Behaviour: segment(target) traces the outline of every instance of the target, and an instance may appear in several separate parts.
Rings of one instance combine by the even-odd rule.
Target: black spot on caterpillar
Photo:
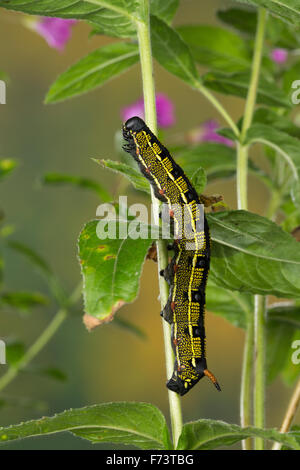
[[[204,323],[205,307],[205,290],[210,262],[210,241],[209,228],[204,214],[204,226],[201,231],[196,230],[199,216],[200,199],[195,190],[181,168],[175,162],[167,150],[145,124],[143,120],[137,117],[133,117],[127,121],[123,127],[123,135],[127,143],[124,148],[137,162],[142,173],[150,182],[158,199],[169,204],[170,213],[176,224],[188,229],[189,237],[183,236],[176,240],[173,245],[174,256],[168,266],[161,272],[170,286],[169,298],[161,314],[165,320],[171,324],[171,337],[175,360],[173,375],[167,383],[169,389],[181,395],[186,394],[202,377],[207,376],[219,391],[220,386],[212,373],[207,369],[206,356],[206,343]],[[181,209],[181,213],[187,213],[188,217],[184,221],[178,210],[173,210],[174,204]],[[189,247],[193,241],[193,250]]]

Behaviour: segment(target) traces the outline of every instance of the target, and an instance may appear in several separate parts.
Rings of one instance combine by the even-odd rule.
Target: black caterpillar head
[[[136,116],[127,120],[125,124],[123,126],[123,138],[129,143],[123,146],[123,150],[127,152],[133,154],[131,155],[135,157],[135,150],[136,148],[135,143],[133,137],[133,133],[138,132],[144,128],[146,128],[146,126],[143,120]]]
[[[146,127],[146,125],[144,121],[140,118],[136,116],[127,120],[124,126],[124,130],[135,132],[139,132]]]

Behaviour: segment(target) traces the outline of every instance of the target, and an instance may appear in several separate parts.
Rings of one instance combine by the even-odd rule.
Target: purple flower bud
[[[144,119],[144,104],[143,99],[138,100],[132,104],[122,109],[121,112],[122,119],[124,122],[131,118],[132,117],[136,116],[142,118],[140,119]]]
[[[158,127],[162,128],[166,128],[171,126],[175,124],[174,107],[172,101],[165,95],[159,92],[156,96],[156,105],[157,113]],[[122,109],[121,114],[123,122],[134,116],[137,116],[145,120],[144,103],[143,99],[139,99],[134,103]]]
[[[45,39],[50,47],[57,49],[61,51],[64,49],[66,44],[69,40],[71,36],[71,27],[78,21],[70,19],[53,18],[47,17],[42,17],[34,24],[33,29]]]
[[[272,50],[271,54],[271,58],[274,62],[278,64],[282,64],[285,63],[288,57],[288,51],[285,49],[280,48],[276,48]]]
[[[175,124],[174,106],[173,105],[172,101],[165,95],[159,92],[156,96],[156,104],[158,120],[158,126],[162,128],[165,128],[170,127]]]
[[[210,120],[205,122],[199,127],[191,131],[187,135],[187,140],[191,143],[195,144],[203,142],[213,142],[220,143],[226,145],[230,147],[234,146],[234,144],[231,140],[216,133],[216,130],[220,127],[218,123],[214,120]]]

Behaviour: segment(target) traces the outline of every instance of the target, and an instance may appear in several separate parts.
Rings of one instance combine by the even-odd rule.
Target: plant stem
[[[266,215],[266,217],[272,220],[275,218],[276,218],[276,214],[280,206],[282,196],[281,191],[280,191],[277,189],[273,189],[269,203],[268,209]]]
[[[242,141],[245,139],[246,134],[248,130],[251,125],[256,101],[259,79],[261,64],[266,22],[267,18],[267,11],[263,8],[258,8],[258,18],[256,34],[254,48],[254,52],[251,71],[251,76],[249,88],[246,103],[241,135]]]
[[[246,427],[251,425],[251,394],[252,372],[252,366],[254,346],[254,324],[252,312],[248,316],[247,325],[247,329],[245,339],[242,372],[241,386],[240,405],[240,418],[242,427]],[[251,438],[247,438],[242,442],[243,450],[251,450],[251,445],[252,441]]]
[[[256,295],[255,298],[255,378],[254,401],[254,425],[259,428],[264,428],[265,424],[265,387],[266,347],[265,331],[266,317],[266,296]],[[264,439],[257,437],[255,440],[255,446],[256,450],[263,450],[264,446]]]
[[[248,165],[248,147],[238,143],[237,148],[237,206],[239,210],[247,210],[248,206],[247,193],[247,187]]]
[[[52,338],[62,324],[66,318],[68,314],[68,307],[75,303],[80,297],[81,295],[82,284],[80,283],[76,288],[71,295],[69,299],[68,306],[60,309],[57,312],[50,323],[28,350],[22,357],[15,365],[10,367],[6,373],[0,378],[0,392],[17,376],[19,372],[27,366],[38,354],[47,344]]]
[[[264,428],[265,424],[265,363],[266,348],[265,333],[266,297],[257,295],[255,297],[255,362],[255,377],[254,400],[254,425],[260,428]],[[251,125],[255,106],[260,72],[265,32],[267,17],[267,11],[263,8],[258,8],[258,19],[254,53],[252,68],[251,81],[247,99],[245,117],[243,121],[242,136],[242,140],[245,139],[248,129]],[[263,450],[265,441],[261,438],[255,438],[255,446],[256,450]]]
[[[258,19],[254,50],[254,54],[252,64],[250,84],[247,96],[241,134],[241,144],[238,145],[237,160],[237,192],[238,208],[246,210],[247,208],[247,177],[248,155],[248,146],[244,143],[248,129],[251,125],[256,102],[257,90],[259,79],[262,55],[267,13],[264,8],[258,8]]]
[[[276,177],[278,186],[280,189],[273,190],[268,209],[266,216],[273,220],[276,216],[277,211],[280,206],[281,197],[284,192],[284,175],[285,171],[284,164],[282,166],[282,159],[277,154]],[[297,412],[300,402],[300,378],[297,383],[294,391],[291,398],[282,424],[280,430],[280,432],[284,433],[288,432],[292,424],[294,418]],[[273,444],[272,450],[280,450],[283,445],[277,442]]]
[[[153,75],[149,17],[149,0],[143,0],[144,16],[148,22],[138,22],[137,27],[141,66],[145,111],[145,116],[147,124],[154,134],[157,134],[157,124],[155,100],[155,89]],[[172,391],[168,391],[169,404],[172,430],[173,442],[175,449],[182,429],[182,415],[180,397]],[[171,334],[170,325],[164,320],[162,320],[164,340],[167,378],[169,378],[172,374],[174,359],[170,338]],[[165,241],[159,240],[157,243],[158,267],[158,272],[166,267],[168,263],[168,256]],[[168,283],[159,274],[159,280],[160,300],[163,308],[167,302],[169,293]],[[151,197],[155,224],[159,225],[159,214],[160,206],[151,188]]]
[[[267,13],[264,8],[258,8],[258,20],[255,40],[250,82],[246,101],[240,141],[237,148],[237,201],[238,209],[243,210],[247,210],[248,206],[248,193],[247,189],[248,169],[248,153],[249,149],[245,141],[248,130],[252,123],[253,115],[256,102],[264,40]],[[246,425],[251,422],[251,406],[250,402],[251,392],[251,378],[252,370],[251,363],[254,357],[254,345],[253,320],[248,318],[247,331],[244,352],[241,391],[241,397],[240,401],[241,407],[240,413],[242,426]],[[251,449],[251,441],[248,439],[243,442],[243,449]],[[256,381],[255,388],[265,382],[257,375],[258,371],[256,371]],[[261,321],[258,326],[256,339],[262,335],[260,329],[263,325]],[[257,405],[255,412],[261,416]],[[255,299],[255,303],[263,301]],[[265,351],[259,351],[263,355]],[[259,373],[265,373],[259,369]]]
[[[202,93],[210,102],[217,110],[231,128],[233,131],[236,137],[239,138],[240,132],[237,126],[234,122],[233,120],[226,110],[221,104],[208,89],[201,84],[201,82],[196,82],[195,85],[196,89]]]
[[[292,424],[293,420],[295,416],[300,403],[300,379],[299,379],[295,389],[289,403],[284,419],[280,429],[280,432],[284,433],[288,432]],[[274,443],[272,450],[280,450],[282,445],[282,444],[278,443]]]

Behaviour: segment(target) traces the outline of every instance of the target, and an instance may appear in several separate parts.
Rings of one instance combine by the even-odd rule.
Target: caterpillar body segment
[[[175,162],[167,150],[145,124],[143,120],[137,117],[133,117],[126,122],[123,128],[124,139],[128,142],[124,149],[129,152],[137,162],[142,173],[150,182],[158,199],[168,204],[170,217],[174,223],[174,235],[175,241],[173,245],[174,256],[168,265],[161,273],[170,285],[169,298],[161,314],[165,320],[171,324],[171,340],[175,358],[174,369],[171,379],[166,383],[169,389],[181,395],[186,394],[202,377],[207,376],[220,391],[220,387],[214,375],[207,368],[206,358],[205,313],[205,291],[210,261],[210,240],[209,229],[201,203],[196,191],[182,170]]]

